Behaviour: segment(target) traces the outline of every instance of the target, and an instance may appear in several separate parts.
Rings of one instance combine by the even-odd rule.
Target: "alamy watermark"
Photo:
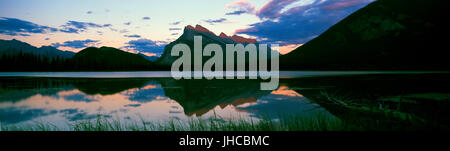
[[[278,44],[271,44],[270,58],[268,56],[268,44],[258,44],[258,47],[254,44],[248,44],[244,46],[243,44],[226,44],[225,59],[225,71],[224,69],[223,52],[221,46],[217,44],[209,44],[202,48],[202,36],[194,36],[194,48],[193,55],[188,45],[182,43],[174,45],[171,52],[171,56],[180,56],[179,58],[172,63],[171,72],[172,77],[176,79],[200,79],[204,78],[209,79],[244,79],[247,77],[250,79],[258,79],[258,77],[264,80],[270,80],[267,82],[261,82],[260,86],[261,90],[273,90],[279,87],[279,61]],[[214,56],[213,56],[203,63],[203,56],[212,56],[212,52],[214,52]],[[268,71],[268,61],[270,60],[270,71]],[[248,59],[246,62],[246,52],[248,55]],[[246,70],[246,63],[248,63],[248,70]],[[193,67],[192,64],[191,59],[193,59]],[[182,71],[179,70],[181,66]],[[180,52],[182,52],[181,57]]]

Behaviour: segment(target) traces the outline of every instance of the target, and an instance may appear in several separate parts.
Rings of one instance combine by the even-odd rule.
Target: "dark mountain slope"
[[[100,48],[90,47],[85,49],[84,49],[76,54],[71,60],[74,66],[74,70],[146,70],[150,67],[152,63],[140,55],[127,52],[117,49],[110,47],[102,47]]]
[[[0,56],[1,54],[12,55],[16,55],[20,53],[26,53],[41,56],[46,56],[50,58],[55,58],[66,59],[70,58],[75,55],[75,53],[70,51],[65,51],[59,50],[54,47],[49,46],[45,46],[38,48],[31,45],[27,43],[17,40],[13,39],[14,40],[1,40],[0,38]]]
[[[446,48],[449,31],[449,27],[447,22],[449,11],[449,6],[447,1],[443,0],[378,0],[359,10],[335,25],[318,37],[280,58],[281,68],[286,69],[308,70],[312,69],[323,70],[348,70],[371,69],[386,70],[393,69],[416,70],[446,70],[450,69],[450,62],[448,50]]]

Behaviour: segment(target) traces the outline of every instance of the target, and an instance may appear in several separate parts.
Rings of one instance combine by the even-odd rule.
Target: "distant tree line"
[[[120,61],[116,64],[112,64],[109,62],[96,61],[74,60],[69,58],[57,57],[50,57],[46,55],[39,55],[32,53],[28,53],[20,51],[17,53],[4,53],[0,54],[0,72],[3,71],[143,71],[162,70],[166,70],[169,68],[165,67],[159,66],[151,62],[146,64],[140,64],[136,63],[131,59],[129,63],[125,63],[122,61]]]
[[[31,53],[25,53],[21,51],[18,51],[20,52],[14,54],[10,54],[4,53],[0,55],[0,71],[32,71],[63,70],[67,70],[70,65],[70,61],[69,59],[65,59],[61,57],[50,57],[46,55],[38,55]]]

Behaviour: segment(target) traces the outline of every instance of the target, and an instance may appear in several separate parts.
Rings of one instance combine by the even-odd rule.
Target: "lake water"
[[[367,130],[380,129],[396,130],[415,129],[448,129],[450,121],[450,77],[447,72],[280,72],[280,85],[278,89],[271,91],[260,91],[260,81],[256,80],[177,80],[170,78],[170,72],[5,72],[0,74],[0,121],[2,126],[17,126],[31,124],[38,122],[50,123],[59,127],[65,127],[68,123],[99,118],[114,119],[126,122],[130,122],[142,120],[152,122],[175,120],[184,121],[188,119],[197,118],[207,119],[213,117],[218,117],[225,120],[230,120],[242,118],[257,120],[264,117],[276,120],[280,114],[292,114],[309,117],[323,116],[363,127]]]

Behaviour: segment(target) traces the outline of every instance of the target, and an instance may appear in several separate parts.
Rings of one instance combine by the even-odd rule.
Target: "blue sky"
[[[373,1],[374,0],[127,0],[21,0],[0,0],[0,39],[17,39],[31,44],[38,47],[45,45],[51,45],[63,50],[78,51],[89,46],[110,46],[133,52],[139,52],[151,55],[160,55],[164,46],[180,36],[185,26],[199,24],[218,34],[223,32],[229,35],[236,34],[250,38],[256,38],[260,42],[273,44],[277,43],[290,50],[312,39],[346,16]]]

